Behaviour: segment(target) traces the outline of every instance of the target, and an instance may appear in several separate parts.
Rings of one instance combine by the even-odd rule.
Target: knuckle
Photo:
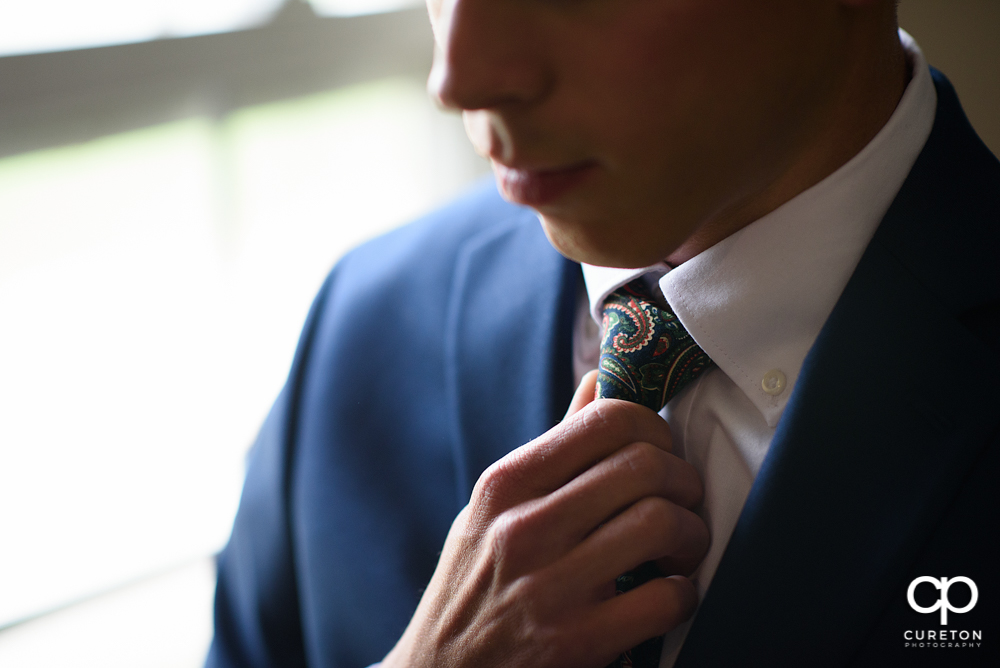
[[[591,410],[585,413],[584,420],[584,427],[589,430],[598,430],[616,432],[631,429],[634,422],[629,409],[632,404],[621,401],[600,401],[590,404]]]
[[[537,571],[519,576],[511,585],[509,589],[511,599],[516,602],[529,622],[528,627],[537,630],[539,626],[539,617],[538,610],[546,583],[539,577]]]
[[[581,412],[581,427],[590,432],[598,432],[614,436],[625,443],[647,438],[660,445],[659,449],[669,451],[672,443],[669,426],[657,413],[642,405],[620,400],[601,400],[588,405],[587,409]]]
[[[480,476],[473,489],[472,498],[474,505],[488,509],[495,508],[502,503],[512,486],[516,484],[519,475],[518,458],[512,453],[499,460],[486,469]]]
[[[679,466],[677,476],[681,487],[683,491],[682,497],[682,505],[688,508],[692,508],[702,503],[704,498],[704,485],[700,476],[694,466],[683,460],[678,459]]]
[[[544,518],[531,507],[508,510],[498,515],[492,522],[486,532],[486,544],[491,553],[495,556],[497,561],[509,573],[520,572],[525,563],[529,562],[538,548],[540,531]],[[524,586],[528,586],[531,582],[526,582]]]
[[[662,451],[647,442],[638,442],[629,445],[621,451],[622,464],[628,468],[631,473],[644,479],[651,479],[658,476],[663,470]]]
[[[675,508],[670,502],[660,497],[648,497],[636,503],[635,510],[638,523],[643,530],[654,532],[654,534],[668,540],[676,535],[678,528],[678,520]]]
[[[498,516],[492,523],[487,532],[487,541],[488,549],[495,554],[501,555],[510,552],[517,539],[518,533],[518,522],[516,517],[512,517],[510,513],[505,513]]]
[[[495,474],[493,471],[496,463],[482,473],[475,484],[471,496],[470,504],[476,507],[487,505],[493,496],[493,488],[495,484],[493,478]]]
[[[661,603],[652,613],[657,625],[664,632],[668,632],[690,617],[696,604],[697,595],[691,582],[685,579],[665,578],[655,580],[655,585],[663,590],[659,599]]]
[[[483,497],[490,498],[494,496],[503,486],[507,473],[507,467],[505,461],[501,459],[490,466],[480,476],[476,485],[476,491]]]
[[[684,532],[678,508],[664,499],[657,497],[649,497],[637,503],[634,508],[636,529],[643,538],[647,559],[660,559],[677,551],[684,539]]]

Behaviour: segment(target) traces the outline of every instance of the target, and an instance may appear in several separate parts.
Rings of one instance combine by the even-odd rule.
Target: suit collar
[[[975,133],[965,116],[952,86],[939,71],[931,69],[938,96],[938,105],[932,133],[876,233],[875,240],[885,246],[907,269],[938,306],[955,316],[981,304],[1000,300],[1000,279],[996,270],[996,260],[1000,242],[1000,164]]]
[[[807,357],[796,389],[676,665],[844,665],[886,604],[950,499],[956,494],[989,433],[997,428],[1000,367],[996,354],[961,324],[960,314],[977,303],[997,297],[996,281],[983,274],[992,264],[977,256],[997,253],[995,225],[997,170],[979,149],[949,86],[937,75],[939,102],[935,130]],[[992,190],[983,186],[992,177]]]
[[[551,428],[567,409],[572,393],[572,326],[580,267],[562,257],[550,246],[534,214],[520,208],[508,222],[490,227],[467,241],[458,255],[445,334],[447,392],[454,415],[454,442],[460,507],[465,504],[481,471],[508,452]]]

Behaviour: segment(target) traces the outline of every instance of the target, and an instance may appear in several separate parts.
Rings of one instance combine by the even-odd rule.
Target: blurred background
[[[436,110],[423,90],[433,48],[425,10],[411,0],[0,0],[0,664],[3,668],[98,666],[193,668],[200,665],[210,638],[214,555],[223,547],[238,502],[245,453],[284,379],[308,305],[330,267],[350,247],[440,205],[489,169],[469,148],[459,118]],[[914,35],[933,63],[951,77],[976,128],[996,154],[1000,149],[1000,4],[992,0],[902,0],[900,24]]]

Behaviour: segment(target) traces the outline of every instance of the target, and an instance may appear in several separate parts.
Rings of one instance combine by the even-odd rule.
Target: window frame
[[[223,117],[238,108],[306,95],[372,79],[397,75],[425,77],[431,65],[432,35],[424,8],[410,8],[385,13],[346,17],[321,17],[305,12],[289,17],[281,14],[269,25],[241,31],[65,51],[0,57],[0,157],[93,139],[98,137],[195,116]]]

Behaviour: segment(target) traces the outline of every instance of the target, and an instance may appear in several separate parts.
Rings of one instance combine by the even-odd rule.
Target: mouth
[[[597,164],[591,160],[561,168],[549,169],[540,169],[508,167],[494,161],[495,174],[502,193],[509,201],[534,208],[551,203],[569,192],[582,186],[589,176],[597,170]]]

